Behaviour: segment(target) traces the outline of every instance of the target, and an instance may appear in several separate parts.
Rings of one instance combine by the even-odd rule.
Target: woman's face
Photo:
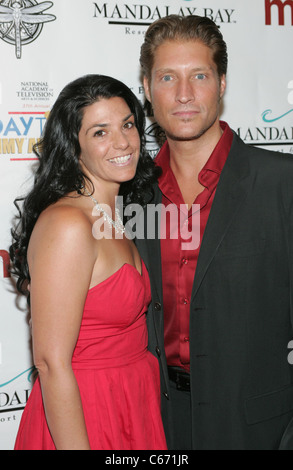
[[[79,141],[81,150],[80,159],[83,170],[87,175],[104,184],[121,183],[132,179],[135,175],[140,152],[140,139],[138,131],[135,124],[135,117],[131,112],[126,102],[120,96],[107,99],[102,99],[85,108],[84,110],[81,128],[79,134]]]

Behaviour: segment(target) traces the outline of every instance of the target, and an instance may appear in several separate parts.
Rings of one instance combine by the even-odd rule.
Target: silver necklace
[[[120,216],[120,213],[117,207],[115,207],[115,220],[112,219],[109,215],[98,202],[87,190],[88,189],[84,188],[84,191],[93,201],[97,210],[103,214],[104,223],[105,221],[111,229],[112,226],[114,228],[116,232],[121,234],[125,233],[125,228],[123,224],[122,220]]]

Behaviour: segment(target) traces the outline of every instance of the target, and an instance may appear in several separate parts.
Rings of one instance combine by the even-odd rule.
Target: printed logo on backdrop
[[[54,91],[47,81],[20,81],[18,86],[15,89],[15,95],[19,102],[19,106],[8,112],[6,117],[0,115],[0,158],[8,158],[12,161],[38,160],[33,152],[33,147],[39,139],[43,131],[46,120],[50,111],[52,101],[54,98]]]
[[[10,273],[9,269],[10,265],[10,258],[9,254],[7,250],[1,250],[0,248],[0,270],[1,268],[1,263],[3,267],[2,270],[3,278],[8,278],[10,277]],[[0,271],[0,279],[1,277],[1,269]]]
[[[47,116],[49,111],[10,111],[6,119],[0,119],[0,159],[6,158],[12,161],[22,161],[37,160],[37,158],[33,152],[33,147],[37,142],[43,131]],[[30,83],[29,88],[38,88],[38,86],[34,86]],[[26,92],[27,93],[37,93],[35,92]]]
[[[22,46],[35,41],[42,31],[44,23],[55,21],[56,16],[42,13],[53,6],[53,2],[46,1],[46,2],[39,3],[35,0],[2,0],[0,3],[0,38],[7,43],[14,45],[16,58],[20,59],[22,54]]]
[[[19,420],[19,415],[16,413],[24,409],[29,397],[37,372],[34,366],[22,371],[17,372],[19,373],[11,373],[6,380],[3,380],[3,374],[1,374],[2,378],[0,381],[0,431],[2,426],[10,422]],[[9,254],[6,250],[0,250],[0,261],[2,261],[3,266],[3,270],[0,274],[0,278],[10,278],[9,267],[10,263]],[[0,366],[1,366],[3,357],[2,356],[2,345],[0,341]]]
[[[282,106],[282,111],[269,109],[264,110],[261,115],[263,125],[256,127],[251,127],[245,128],[239,127],[237,130],[238,135],[247,143],[256,146],[261,146],[268,147],[275,146],[280,147],[276,150],[289,153],[293,153],[293,128],[292,124],[293,106],[293,80],[289,80],[287,88],[290,90],[284,102],[287,101],[286,105]],[[287,92],[285,89],[284,94],[284,99]]]
[[[283,26],[285,25],[285,21],[286,11],[288,16],[286,18],[286,24],[290,24],[290,19],[293,27],[293,0],[265,0],[265,25],[272,25],[273,21],[275,25],[275,19],[277,19],[278,25]]]
[[[0,425],[8,421],[16,420],[15,412],[20,411],[24,409],[29,397],[34,381],[36,373],[36,369],[32,367],[28,369],[11,378],[11,379],[3,383],[0,383]],[[6,413],[9,413],[8,418]]]
[[[149,154],[153,157],[154,159],[157,154],[159,150],[164,143],[166,139],[165,133],[159,125],[155,122],[146,127],[145,132],[146,144],[146,148]]]
[[[209,17],[219,25],[223,24],[236,23],[236,9],[214,8],[187,5],[186,2],[190,0],[182,0],[182,7],[178,1],[176,5],[165,5],[159,4],[156,6],[151,6],[147,4],[133,4],[114,1],[110,2],[93,2],[93,17],[96,19],[102,19],[107,20],[109,25],[123,28],[125,35],[144,35],[146,27],[156,20],[170,14],[178,14],[182,16],[197,15]]]

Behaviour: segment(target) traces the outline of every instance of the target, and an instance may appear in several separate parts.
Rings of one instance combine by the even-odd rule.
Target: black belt
[[[169,379],[177,384],[176,385],[177,390],[184,391],[190,391],[190,375],[189,373],[175,367],[168,366],[168,371]]]

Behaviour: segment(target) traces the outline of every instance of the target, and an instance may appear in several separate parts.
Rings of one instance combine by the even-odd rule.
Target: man
[[[196,16],[183,18],[171,15],[150,25],[141,49],[141,59],[146,97],[151,102],[156,120],[165,131],[167,139],[155,161],[164,170],[154,191],[153,204],[168,208],[171,204],[180,209],[188,205],[189,227],[197,204],[200,204],[200,246],[191,250],[184,244],[179,228],[177,239],[162,236],[163,222],[159,223],[157,237],[140,239],[136,242],[151,276],[153,300],[148,314],[149,348],[159,358],[161,371],[162,411],[169,449],[293,449],[293,369],[288,360],[288,343],[292,337],[292,300],[293,160],[291,156],[246,146],[227,124],[219,120],[220,108],[226,85],[227,54],[226,45],[218,28],[210,19]]]

